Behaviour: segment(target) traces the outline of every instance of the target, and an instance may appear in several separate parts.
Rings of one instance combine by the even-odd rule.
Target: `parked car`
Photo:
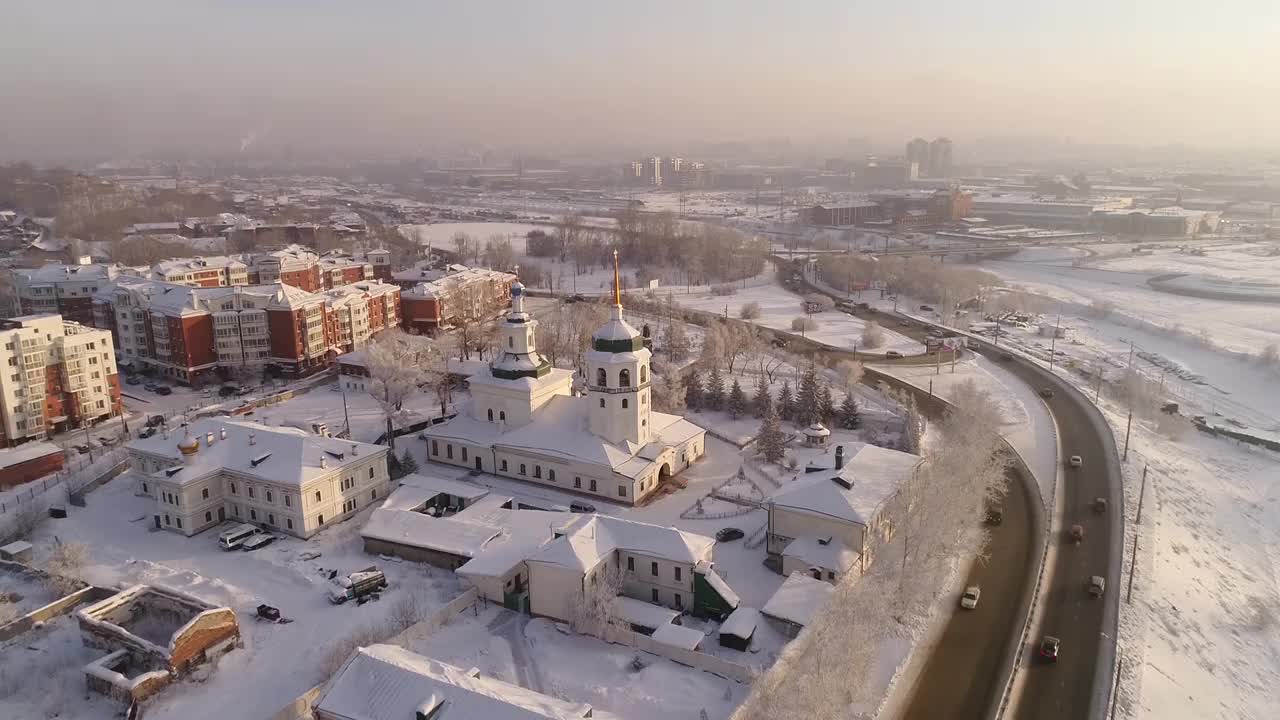
[[[73,448],[80,454],[86,454],[90,452],[90,447],[87,445],[77,445]]]
[[[126,379],[126,384],[132,386],[142,384],[142,380],[135,376],[128,376]]]
[[[1002,508],[997,507],[989,507],[986,511],[984,520],[987,525],[998,526],[1002,524],[1003,518]]]
[[[1000,361],[1012,361],[1014,358],[1011,353],[1005,352],[1000,355]]]
[[[899,359],[903,357],[902,353],[898,351],[894,351],[890,350],[885,353],[885,359]]]
[[[961,597],[960,606],[965,609],[975,609],[980,599],[981,591],[979,586],[971,586],[966,588]]]
[[[1070,467],[1075,468],[1080,468],[1083,462],[1081,456],[1077,455],[1072,455],[1069,459],[1069,463]]]
[[[155,427],[145,427],[139,434],[139,439],[144,439],[149,438],[155,435],[157,431]]]
[[[155,391],[158,387],[156,383],[152,382],[149,382],[144,385],[144,389],[148,391]]]
[[[570,504],[570,511],[576,513],[596,513],[596,507],[592,504],[580,501],[572,501]]]
[[[240,548],[245,551],[252,551],[270,544],[276,539],[276,536],[268,533],[262,533],[251,536],[240,543]]]
[[[736,540],[744,537],[744,531],[735,527],[726,527],[717,531],[715,536],[718,541],[725,542]]]
[[[1105,579],[1100,576],[1091,576],[1088,586],[1088,591],[1091,596],[1096,597],[1101,597],[1105,591]]]
[[[232,396],[237,394],[238,390],[234,385],[224,385],[219,388],[219,396],[224,398]]]
[[[923,304],[918,307],[922,311],[932,311],[935,309],[931,306],[926,304]]]
[[[898,324],[903,327],[910,327],[912,323],[908,320],[903,319],[905,320],[900,320]]]
[[[1058,659],[1061,640],[1055,636],[1044,635],[1039,644],[1039,656],[1044,662],[1056,663]]]
[[[1042,398],[1049,399],[1054,398],[1054,391],[1050,388],[1042,388],[1039,392],[1039,394]]]
[[[167,386],[159,386],[155,389],[155,393],[162,396],[167,396],[172,394],[172,389]]]
[[[210,398],[212,395],[212,390],[207,388],[201,391],[201,396],[205,398]]]
[[[1108,504],[1106,499],[1101,497],[1096,497],[1093,501],[1092,505],[1095,512],[1100,514],[1105,513]]]
[[[1078,544],[1082,543],[1084,536],[1084,530],[1082,525],[1078,524],[1073,524],[1070,529],[1070,537],[1073,543]]]

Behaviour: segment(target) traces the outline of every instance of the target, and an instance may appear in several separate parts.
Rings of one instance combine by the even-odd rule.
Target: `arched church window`
[[[494,413],[492,408],[489,408],[487,414],[488,420],[489,422],[493,422],[494,418]]]
[[[597,373],[597,385],[603,387],[607,386],[607,371],[603,368],[598,368]]]
[[[625,369],[619,370],[619,387],[631,387],[631,380],[629,370]]]
[[[640,367],[640,381],[642,384],[648,381],[648,373],[646,364]]]

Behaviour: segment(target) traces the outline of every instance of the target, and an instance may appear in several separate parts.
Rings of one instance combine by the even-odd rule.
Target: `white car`
[[[960,606],[965,609],[975,609],[980,599],[981,591],[979,586],[970,586],[965,589],[960,601]]]
[[[261,533],[248,538],[240,544],[240,548],[245,551],[252,551],[270,544],[277,538],[273,535],[268,533]]]
[[[1082,466],[1083,461],[1081,456],[1077,455],[1074,455],[1069,458],[1069,463],[1070,467],[1074,468],[1078,468]]]

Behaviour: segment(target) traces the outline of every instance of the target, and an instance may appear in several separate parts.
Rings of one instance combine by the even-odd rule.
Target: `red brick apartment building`
[[[510,287],[516,279],[515,275],[487,269],[450,266],[454,271],[429,282],[421,282],[401,293],[402,308],[401,313],[403,327],[406,331],[421,334],[433,334],[442,328],[493,318],[510,305]],[[397,273],[397,280],[405,273]]]
[[[113,328],[124,364],[137,369],[147,369],[185,384],[200,385],[218,382],[237,372],[277,371],[288,376],[306,375],[329,366],[337,355],[363,347],[373,334],[400,322],[399,288],[375,281],[359,282],[316,293],[283,283],[212,288],[201,288],[123,277],[110,292],[101,293],[94,308],[97,326]]]

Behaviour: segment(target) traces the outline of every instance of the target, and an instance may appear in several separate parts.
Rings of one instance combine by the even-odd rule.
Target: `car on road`
[[[210,398],[212,395],[212,391],[207,388],[201,391],[201,395],[205,398]]]
[[[923,304],[918,307],[922,311],[933,311],[934,309],[932,306],[924,304]]]
[[[1000,361],[1012,361],[1014,358],[1011,353],[1005,352],[1000,355]]]
[[[90,447],[87,445],[77,445],[72,447],[80,454],[86,454],[90,452]]]
[[[219,388],[219,397],[226,398],[237,394],[238,388],[232,385],[224,385]]]
[[[152,382],[149,382],[144,385],[144,389],[148,391],[155,391],[158,387],[156,383]]]
[[[1080,468],[1083,463],[1082,457],[1078,455],[1072,455],[1069,459],[1069,463],[1070,467],[1075,468]]]
[[[1058,659],[1060,647],[1060,639],[1054,636],[1044,635],[1039,644],[1038,653],[1039,657],[1045,662],[1056,663]]]
[[[276,536],[268,533],[262,533],[249,537],[240,543],[240,548],[245,551],[252,551],[270,544],[276,539]]]
[[[966,588],[960,599],[960,606],[965,609],[975,609],[980,599],[981,591],[979,586],[971,586]]]
[[[130,376],[126,378],[126,384],[132,386],[142,384],[141,379],[135,376]]]
[[[887,359],[899,359],[903,357],[901,352],[891,350],[886,352],[884,356]]]
[[[1039,394],[1042,398],[1049,399],[1054,398],[1054,391],[1050,388],[1042,388],[1039,392]]]
[[[997,526],[1002,524],[1003,518],[1002,508],[995,505],[989,505],[986,510],[984,521],[987,525]]]
[[[1089,581],[1088,588],[1089,594],[1094,597],[1101,597],[1105,591],[1105,579],[1100,576],[1092,576]]]
[[[968,338],[966,341],[966,346],[970,349],[981,349],[981,342],[974,338]]]
[[[172,389],[167,386],[159,386],[155,388],[155,393],[162,396],[167,396],[172,394]]]
[[[743,538],[745,534],[743,530],[735,527],[726,527],[716,532],[715,536],[717,541],[726,542]]]
[[[164,416],[156,414],[158,415],[152,415],[148,417],[145,423],[146,427],[153,428],[157,427],[163,424],[165,421]]]
[[[1072,542],[1079,545],[1084,539],[1084,533],[1083,526],[1079,524],[1075,524],[1071,526],[1069,535]]]
[[[596,513],[596,507],[592,504],[580,501],[574,501],[570,503],[570,511],[574,513]]]
[[[146,439],[151,437],[155,435],[157,431],[155,427],[146,427],[139,433],[138,437],[141,439]]]
[[[899,321],[899,325],[903,327],[910,327],[912,323],[908,320],[903,320]]]

